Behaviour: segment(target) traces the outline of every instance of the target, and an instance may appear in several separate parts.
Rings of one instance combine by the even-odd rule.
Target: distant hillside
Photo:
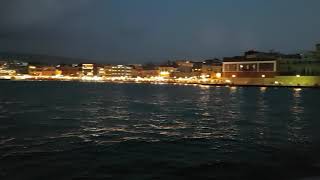
[[[13,60],[23,61],[36,64],[54,64],[52,65],[59,64],[65,64],[80,63],[89,62],[93,62],[95,61],[85,59],[75,58],[63,57],[57,56],[43,55],[35,54],[21,53],[1,52],[0,53],[0,60],[12,61]]]

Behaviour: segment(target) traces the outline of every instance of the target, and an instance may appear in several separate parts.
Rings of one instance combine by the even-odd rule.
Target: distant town
[[[34,63],[25,61],[18,57],[1,57],[0,62],[0,79],[5,80],[32,80],[75,81],[98,82],[139,82],[162,83],[178,83],[224,85],[285,86],[319,87],[320,83],[320,44],[316,44],[315,50],[306,52],[301,54],[284,54],[272,51],[268,52],[261,52],[253,50],[249,50],[242,55],[233,57],[226,57],[222,59],[210,59],[199,62],[191,60],[181,60],[169,61],[159,64],[106,64],[90,63],[68,64],[57,64],[53,65]]]

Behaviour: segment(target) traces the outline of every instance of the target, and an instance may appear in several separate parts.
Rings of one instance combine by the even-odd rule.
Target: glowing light
[[[263,75],[260,76],[263,78],[267,77],[263,74]]]
[[[302,77],[300,75],[296,75],[296,77]]]
[[[211,87],[208,85],[200,85],[199,87],[202,89],[209,89]]]
[[[166,76],[166,77],[170,75],[171,74],[167,71],[161,71],[160,74],[160,76]]]
[[[222,74],[220,73],[216,73],[216,77],[219,78],[221,78]]]
[[[237,77],[235,76],[237,75],[232,75],[233,78]]]
[[[260,91],[263,92],[265,92],[267,88],[268,87],[260,87]]]
[[[231,88],[230,86],[231,91],[233,91],[233,92],[237,90],[237,87],[236,86],[232,86]]]
[[[231,83],[231,81],[229,80],[225,80],[226,83]]]
[[[277,81],[275,81],[274,84],[279,84],[279,82]]]
[[[294,91],[297,92],[301,91],[303,89],[299,88],[294,88]]]

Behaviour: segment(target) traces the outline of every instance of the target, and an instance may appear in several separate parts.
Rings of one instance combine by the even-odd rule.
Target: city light
[[[178,60],[170,64],[159,65],[154,65],[151,69],[145,68],[143,64],[98,64],[92,63],[51,65],[47,64],[37,65],[19,62],[15,65],[22,65],[26,68],[23,72],[18,68],[8,68],[11,62],[0,61],[0,79],[17,80],[43,80],[66,81],[109,82],[113,81],[120,82],[172,83],[173,84],[203,84],[224,85],[232,84],[235,85],[279,86],[299,86],[318,87],[320,83],[320,79],[316,72],[315,63],[313,70],[308,69],[309,75],[303,77],[298,73],[302,68],[290,70],[292,72],[286,72],[291,69],[288,68],[289,64],[281,58],[266,58],[275,56],[272,53],[258,52],[253,51],[249,56],[246,56],[246,52],[241,56],[226,58],[219,62],[210,64],[205,61],[200,61]],[[297,60],[300,62],[302,57],[296,54],[289,56],[282,54],[278,55],[290,58],[294,58],[289,62]],[[307,59],[303,59],[308,62],[308,68],[312,62]],[[264,57],[259,58],[254,58],[262,54]],[[294,73],[290,76],[286,75]]]

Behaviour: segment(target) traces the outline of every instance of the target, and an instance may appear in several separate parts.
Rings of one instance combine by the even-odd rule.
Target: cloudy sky
[[[83,58],[93,59],[108,62],[142,62],[184,58],[191,59],[197,59],[238,55],[247,49],[254,49],[267,51],[272,49],[287,53],[312,49],[315,43],[320,42],[320,0],[315,0],[2,0],[0,4],[0,52],[17,52],[43,54]]]

